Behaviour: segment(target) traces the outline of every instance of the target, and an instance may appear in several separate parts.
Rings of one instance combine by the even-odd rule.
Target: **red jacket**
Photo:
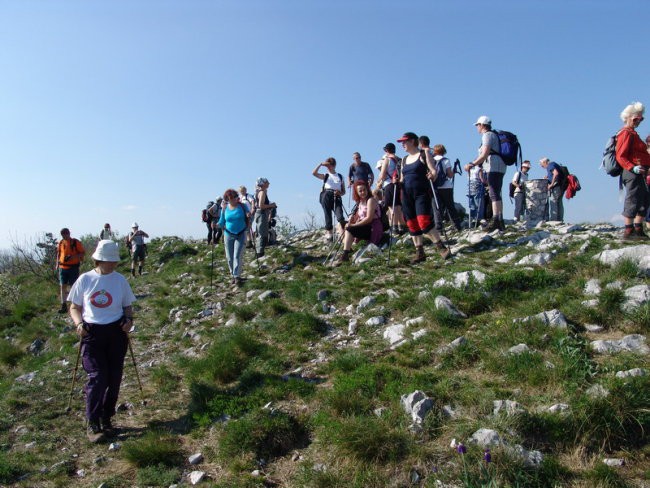
[[[637,132],[629,128],[624,128],[618,133],[616,148],[616,158],[618,162],[625,170],[632,171],[633,167],[638,165],[650,167],[650,155],[647,150],[647,146],[640,137]]]

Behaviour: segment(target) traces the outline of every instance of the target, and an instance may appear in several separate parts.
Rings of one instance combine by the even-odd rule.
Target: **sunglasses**
[[[640,122],[644,120],[644,117],[636,117],[631,120],[636,123],[636,122]]]

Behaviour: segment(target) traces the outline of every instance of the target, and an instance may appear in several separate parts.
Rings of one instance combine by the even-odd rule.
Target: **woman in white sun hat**
[[[133,325],[133,315],[132,304],[136,299],[126,278],[115,271],[119,261],[118,244],[111,240],[100,240],[92,257],[95,267],[90,271],[82,274],[72,287],[67,300],[71,302],[70,315],[76,327],[76,331],[81,340],[81,354],[83,366],[88,376],[88,381],[85,387],[86,399],[86,414],[88,421],[88,437],[91,442],[98,442],[113,432],[111,419],[114,415],[121,383],[124,361],[128,346],[128,333]]]

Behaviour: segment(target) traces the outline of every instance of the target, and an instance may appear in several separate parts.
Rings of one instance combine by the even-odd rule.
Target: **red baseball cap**
[[[403,134],[403,136],[396,140],[401,143],[411,139],[414,140],[418,140],[418,136],[415,133],[411,132],[407,132]]]

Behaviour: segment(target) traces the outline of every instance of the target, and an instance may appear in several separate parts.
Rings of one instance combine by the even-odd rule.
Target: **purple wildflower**
[[[492,461],[491,456],[490,449],[486,449],[484,452],[484,456],[483,458],[486,463],[490,463]]]
[[[466,454],[467,450],[464,444],[463,443],[459,443],[457,447],[457,452],[460,454]]]

